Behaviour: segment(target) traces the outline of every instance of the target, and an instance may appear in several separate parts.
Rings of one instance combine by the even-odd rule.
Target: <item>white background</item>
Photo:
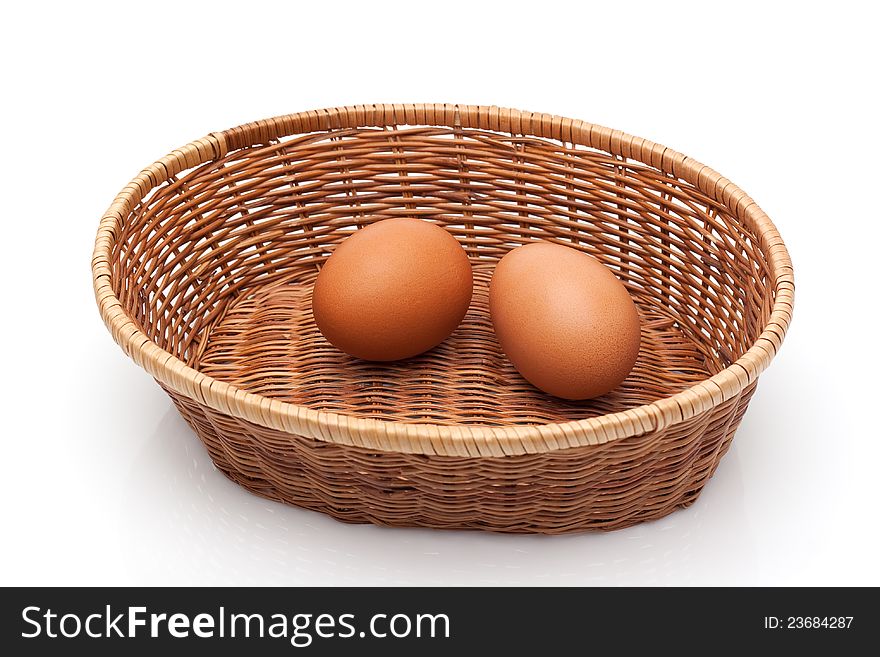
[[[6,3],[2,20],[2,172],[2,361],[0,584],[653,584],[880,584],[877,502],[880,455],[876,305],[878,301],[878,68],[880,57],[870,3],[794,4],[644,3],[502,3],[264,3],[251,0],[236,3]],[[712,166],[746,190],[776,222],[793,255],[798,293],[793,326],[781,353],[764,376],[730,452],[696,504],[665,519],[618,532],[559,537],[514,536],[353,526],[252,496],[214,471],[205,451],[149,377],[126,358],[103,327],[93,299],[89,263],[97,223],[114,196],[142,167],[192,139],[248,121],[300,110],[355,103],[432,101],[495,104],[585,119],[663,143]]]

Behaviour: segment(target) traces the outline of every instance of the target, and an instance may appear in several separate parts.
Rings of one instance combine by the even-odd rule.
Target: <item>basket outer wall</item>
[[[678,508],[690,505],[699,495],[729,447],[756,385],[752,383],[741,395],[673,427],[604,444],[505,457],[448,457],[377,451],[285,434],[214,411],[179,394],[168,391],[175,405],[206,446],[215,465],[232,480],[258,495],[327,514],[344,522],[456,529],[477,529],[511,533],[559,534],[595,530],[614,530],[667,515]]]

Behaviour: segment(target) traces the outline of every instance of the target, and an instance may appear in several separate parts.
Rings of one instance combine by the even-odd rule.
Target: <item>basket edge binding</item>
[[[275,430],[343,445],[415,454],[475,457],[500,457],[607,443],[620,438],[654,432],[688,420],[742,393],[764,370],[780,348],[791,320],[794,296],[793,272],[789,253],[771,220],[747,194],[709,167],[664,146],[619,131],[573,119],[489,106],[437,104],[360,105],[309,111],[262,120],[211,134],[175,150],[146,168],[121,191],[102,218],[96,238],[92,261],[93,287],[103,321],[124,352],[163,385],[217,411]],[[292,134],[355,127],[392,125],[438,125],[512,132],[580,144],[644,162],[684,180],[727,207],[756,234],[768,261],[768,274],[773,280],[775,296],[769,320],[756,340],[740,358],[719,373],[671,397],[625,411],[582,420],[541,425],[496,427],[462,425],[408,424],[348,416],[285,403],[245,391],[194,370],[150,340],[125,313],[110,284],[109,255],[119,227],[137,203],[155,187],[180,172],[243,147]]]

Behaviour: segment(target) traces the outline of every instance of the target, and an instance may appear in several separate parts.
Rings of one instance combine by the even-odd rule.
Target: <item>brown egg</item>
[[[312,308],[315,321],[320,331],[329,342],[346,353],[365,360],[388,361],[411,357],[433,348],[447,338],[461,322],[469,306],[473,284],[471,267],[466,253],[456,239],[441,227],[418,219],[396,218],[377,222],[357,231],[340,244],[322,267],[314,286]]]
[[[640,343],[640,320],[632,299],[623,285],[608,268],[589,255],[565,246],[537,241],[515,249],[506,254],[497,265],[490,286],[490,312],[495,331],[504,352],[523,377],[541,390],[564,399],[577,400],[592,398],[610,391],[622,383],[636,362]]]

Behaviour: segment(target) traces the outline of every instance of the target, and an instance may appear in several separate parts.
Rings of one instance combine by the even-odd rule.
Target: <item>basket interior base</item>
[[[622,411],[678,393],[712,375],[705,357],[668,317],[640,310],[642,317],[642,335],[640,356],[628,379],[616,390],[592,401],[570,402],[546,395],[528,384],[505,358],[494,335],[488,313],[488,286],[493,264],[474,266],[475,293],[467,316],[453,335],[438,347],[418,357],[394,363],[370,363],[350,357],[331,346],[315,327],[311,311],[311,291],[317,271],[312,269],[238,297],[205,336],[200,356],[193,365],[205,374],[260,395],[316,409],[399,422],[498,425],[562,422]]]

